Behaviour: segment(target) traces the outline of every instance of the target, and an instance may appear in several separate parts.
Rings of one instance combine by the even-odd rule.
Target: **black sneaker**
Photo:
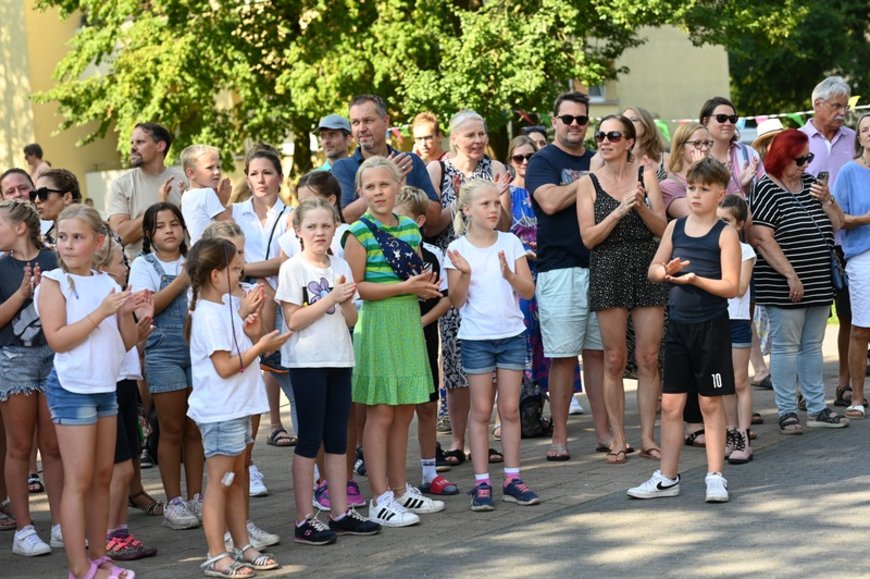
[[[337,538],[336,533],[331,530],[323,523],[315,517],[308,517],[302,525],[294,525],[294,542],[302,544],[315,545],[327,545],[335,542]]]
[[[366,469],[364,461],[363,451],[362,447],[358,447],[355,453],[354,472],[361,476],[366,476]]]
[[[333,520],[330,516],[328,526],[337,535],[374,535],[379,533],[382,529],[381,525],[370,520],[362,516],[353,509],[349,509],[341,520]]]

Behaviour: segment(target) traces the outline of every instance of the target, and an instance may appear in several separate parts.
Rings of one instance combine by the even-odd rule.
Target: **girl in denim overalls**
[[[183,267],[187,247],[184,242],[185,226],[180,210],[171,203],[158,203],[150,207],[143,216],[143,254],[132,263],[130,284],[136,291],[147,288],[155,293],[154,333],[146,340],[144,374],[157,411],[159,429],[158,458],[161,476],[168,502],[164,511],[164,526],[174,529],[198,528],[201,520],[204,457],[200,433],[195,423],[186,416],[188,398],[192,385],[189,349],[183,337],[183,327],[187,312],[189,279]],[[187,501],[182,498],[180,465],[183,449]]]

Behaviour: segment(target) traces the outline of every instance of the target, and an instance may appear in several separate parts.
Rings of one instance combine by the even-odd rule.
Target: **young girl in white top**
[[[367,520],[348,507],[346,487],[347,477],[346,453],[348,417],[351,405],[351,378],[354,361],[353,347],[348,329],[357,322],[357,312],[353,302],[356,286],[349,266],[343,259],[327,254],[338,220],[338,214],[326,200],[315,198],[301,204],[293,213],[293,226],[303,245],[302,252],[281,265],[276,301],[282,306],[287,327],[294,333],[282,349],[282,365],[289,368],[300,422],[293,466],[294,492],[296,507],[295,543],[318,545],[333,543],[337,534],[371,535],[380,532],[380,525]],[[313,491],[309,481],[313,479],[314,463],[321,445],[325,448],[324,469],[330,492],[331,515],[327,526],[314,518],[312,506]]]
[[[727,422],[726,457],[730,464],[743,464],[753,459],[749,433],[752,419],[752,392],[749,384],[748,367],[750,357],[752,337],[749,288],[756,259],[756,254],[752,247],[743,241],[744,228],[749,216],[747,202],[737,195],[728,195],[721,201],[717,211],[718,217],[736,229],[741,239],[741,266],[737,296],[728,300],[732,350],[732,360],[736,395],[724,397]]]
[[[279,348],[289,337],[289,333],[281,335],[276,330],[262,336],[259,309],[241,318],[230,294],[238,286],[244,264],[243,256],[230,241],[223,239],[201,239],[191,250],[185,265],[192,285],[191,316],[188,327],[193,375],[193,390],[190,396],[188,414],[200,428],[205,452],[208,480],[203,507],[203,525],[208,545],[208,558],[202,566],[207,576],[248,576],[251,570],[266,570],[280,567],[275,558],[261,553],[248,541],[246,497],[248,489],[244,484],[245,450],[252,443],[251,416],[269,410],[257,363],[259,355]],[[224,532],[228,528],[234,544],[243,546],[233,556],[226,551]]]
[[[468,376],[471,398],[469,431],[475,478],[471,507],[475,511],[493,511],[492,486],[488,471],[488,426],[497,392],[504,458],[503,500],[523,505],[539,504],[539,499],[520,478],[520,438],[519,403],[522,375],[525,368],[525,325],[517,296],[529,299],[534,295],[534,286],[522,242],[513,234],[496,231],[501,209],[498,189],[492,182],[474,178],[463,185],[459,193],[454,228],[458,234],[466,233],[448,245],[446,264],[450,302],[460,311],[461,321],[458,337],[462,342],[462,367]],[[493,382],[493,371],[498,379]]]
[[[95,576],[100,568],[124,579],[132,579],[135,574],[131,571],[115,567],[106,554],[105,532],[108,522],[109,490],[116,439],[116,383],[126,351],[135,344],[138,332],[132,312],[147,300],[146,292],[133,293],[123,290],[106,274],[92,271],[95,253],[105,241],[104,229],[99,214],[93,209],[83,205],[71,205],[60,214],[57,224],[57,249],[62,268],[43,273],[37,299],[39,313],[47,342],[55,352],[54,366],[47,383],[48,402],[56,428],[64,472],[64,485],[61,502],[61,524],[71,577]],[[86,552],[86,531],[89,548]]]
[[[334,176],[329,171],[313,171],[300,177],[296,185],[296,199],[300,204],[310,199],[319,198],[326,200],[336,209],[339,219],[334,235],[330,243],[330,248],[332,255],[343,258],[345,253],[342,241],[349,228],[348,224],[344,222],[340,207],[341,190],[340,185]],[[291,257],[301,252],[300,238],[291,227],[279,240],[283,253]]]

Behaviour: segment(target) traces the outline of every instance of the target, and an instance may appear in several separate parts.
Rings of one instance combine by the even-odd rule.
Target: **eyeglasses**
[[[812,162],[815,156],[811,151],[808,155],[794,158],[794,160],[797,166],[800,167],[804,166],[804,165]]]
[[[563,124],[567,125],[571,125],[575,121],[580,126],[584,126],[589,122],[589,117],[584,115],[576,115],[578,116],[564,114],[566,115],[559,115],[558,117]]]
[[[728,115],[719,113],[714,116],[718,123],[723,124],[727,121],[732,124],[736,124],[738,120],[738,115]]]
[[[40,188],[29,192],[29,197],[31,202],[35,202],[37,198],[41,201],[46,201],[50,193],[57,193],[61,194],[65,193],[65,191],[53,189],[46,187],[42,187]]]
[[[522,164],[524,160],[527,162],[533,157],[534,153],[522,155],[521,154],[513,155],[511,157],[511,161],[516,164]]]
[[[617,143],[621,141],[623,137],[622,133],[618,131],[611,131],[606,133],[602,131],[598,131],[594,136],[596,143],[600,143],[607,139],[611,143]]]
[[[829,106],[835,111],[843,110],[843,112],[847,112],[851,109],[848,104],[840,103],[836,103],[824,100],[825,103]]]
[[[699,150],[705,147],[708,149],[712,148],[714,144],[714,140],[690,140],[685,142],[685,144],[693,146],[695,149]]]

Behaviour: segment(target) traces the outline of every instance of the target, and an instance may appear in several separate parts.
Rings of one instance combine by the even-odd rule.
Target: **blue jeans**
[[[770,321],[771,344],[770,369],[777,408],[780,415],[797,412],[795,385],[799,380],[801,391],[806,400],[808,414],[815,414],[826,408],[824,396],[822,343],[830,310],[829,306],[815,306],[804,308],[793,308],[767,307]]]

